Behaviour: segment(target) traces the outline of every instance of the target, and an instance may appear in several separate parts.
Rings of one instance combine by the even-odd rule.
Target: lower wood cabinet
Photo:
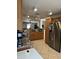
[[[44,35],[43,32],[30,32],[30,39],[31,41],[36,40],[38,40],[43,39]]]

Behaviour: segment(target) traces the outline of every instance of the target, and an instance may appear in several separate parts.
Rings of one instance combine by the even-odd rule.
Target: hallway
[[[44,59],[61,59],[61,53],[56,52],[55,50],[51,48],[46,44],[45,45],[45,41],[43,40],[34,40],[36,41],[31,41],[32,45],[41,55]]]

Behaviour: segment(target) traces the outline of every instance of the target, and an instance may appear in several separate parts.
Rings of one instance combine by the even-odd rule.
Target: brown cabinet
[[[22,8],[23,10],[22,5],[22,0],[17,0],[17,28],[18,30],[22,30],[23,22],[22,23],[23,18],[22,20],[23,17]]]
[[[61,51],[61,30],[60,30],[56,27],[56,23],[54,21],[56,20],[50,17],[46,18],[46,22],[45,22],[45,41],[52,48],[59,52]],[[49,30],[49,25],[50,25],[50,23],[53,23],[54,26],[54,31]],[[54,20],[54,21],[53,20]],[[54,22],[54,23],[53,22]]]
[[[45,41],[48,45],[49,43],[49,31],[48,27],[51,22],[51,18],[49,16],[47,19],[46,17],[45,26]]]
[[[34,40],[38,40],[43,39],[44,35],[43,36],[43,32],[30,32],[30,40],[33,41]]]

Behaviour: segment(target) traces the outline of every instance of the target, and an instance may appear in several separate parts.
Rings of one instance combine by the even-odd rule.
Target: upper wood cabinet
[[[22,4],[22,0],[17,0],[17,28],[18,30],[22,30],[23,22],[22,20],[24,19],[22,19],[23,17],[22,9],[23,11]]]

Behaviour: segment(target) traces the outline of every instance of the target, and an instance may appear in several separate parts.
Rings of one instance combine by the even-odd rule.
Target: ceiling
[[[34,6],[35,7],[39,10],[37,12],[40,16],[41,17],[46,17],[48,15],[48,11],[51,10],[54,16],[54,14],[60,14],[61,12],[61,0],[23,0],[23,6],[24,14],[25,16],[34,15],[35,13],[33,10]]]

